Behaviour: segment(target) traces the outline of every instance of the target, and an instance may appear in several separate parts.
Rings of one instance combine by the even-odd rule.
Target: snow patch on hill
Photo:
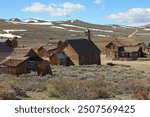
[[[104,32],[113,33],[115,31],[109,30],[102,30],[100,29],[88,28],[93,31],[97,31]]]
[[[5,34],[0,34],[0,37],[11,38],[17,37],[18,38],[22,38],[22,36],[14,35],[10,33],[3,33]]]
[[[83,33],[84,31],[72,30],[67,30],[70,32],[78,32]]]
[[[142,30],[149,31],[150,31],[150,29],[146,28]]]
[[[4,29],[3,31],[7,33],[13,32],[17,32],[15,31],[20,32],[24,32],[28,30],[24,29],[16,29],[18,30],[12,29]]]
[[[60,24],[61,26],[70,27],[83,29],[85,29],[87,28],[79,26],[67,24]]]
[[[58,26],[51,26],[49,27],[54,28],[66,30],[66,28]]]
[[[111,36],[105,35],[94,35],[92,36],[103,37],[109,37]]]

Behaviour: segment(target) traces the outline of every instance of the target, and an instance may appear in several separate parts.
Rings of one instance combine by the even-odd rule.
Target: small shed
[[[20,58],[11,58],[7,59],[2,62],[1,61],[1,65],[3,65],[3,69],[5,66],[5,73],[16,75],[24,74],[29,72],[28,68],[28,64],[29,60],[28,62],[28,57],[24,57]]]
[[[68,64],[68,59],[69,59],[65,52],[63,51],[59,51],[61,52],[54,53],[50,58],[50,64],[53,65],[62,65],[67,66]]]

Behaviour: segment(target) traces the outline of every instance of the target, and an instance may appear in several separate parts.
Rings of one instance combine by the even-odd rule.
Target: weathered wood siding
[[[18,41],[15,39],[11,41],[11,47],[18,47]]]
[[[118,58],[119,57],[118,52],[118,47],[117,47],[112,44],[108,45],[108,47],[106,49],[106,57],[109,58]]]
[[[45,49],[44,48],[40,48],[38,51],[38,55],[41,57],[50,57],[46,55],[48,54],[47,53]]]
[[[73,63],[75,65],[79,65],[79,56],[75,50],[68,44],[64,50],[67,55],[68,55],[70,59]]]
[[[25,74],[29,72],[28,69],[28,61],[26,61],[24,62],[18,66],[16,67],[9,67],[5,68],[7,69],[7,73],[10,74],[16,75]]]
[[[53,65],[62,65],[67,66],[68,64],[68,58],[60,58],[62,59],[57,58],[54,54],[51,58],[50,56],[50,64]]]
[[[56,56],[52,56],[51,58],[50,56],[50,64],[53,65],[60,65],[60,63],[58,59],[57,60]]]
[[[79,58],[79,64],[82,65],[86,65],[95,64],[100,65],[101,63],[100,53],[92,53],[94,54],[80,55]]]

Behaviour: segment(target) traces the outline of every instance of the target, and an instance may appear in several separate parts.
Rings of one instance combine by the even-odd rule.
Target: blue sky
[[[149,24],[150,22],[150,7],[149,0],[1,0],[0,7],[0,18],[5,18],[7,19],[15,17],[22,19],[33,18],[47,19],[52,21],[55,20],[59,21],[60,20],[70,20],[77,19],[93,23],[102,24],[111,24],[132,25],[136,25]]]

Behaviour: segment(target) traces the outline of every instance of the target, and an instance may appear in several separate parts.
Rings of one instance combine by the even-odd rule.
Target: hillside
[[[0,20],[0,30],[5,31],[3,30],[14,30],[10,32],[9,33],[20,36],[23,38],[19,40],[20,44],[31,44],[36,42],[46,41],[50,38],[63,40],[67,39],[76,38],[83,38],[85,37],[84,32],[87,29],[85,28],[90,28],[92,34],[92,38],[94,39],[109,38],[120,35],[121,36],[125,36],[129,34],[134,31],[134,29],[130,27],[126,27],[114,25],[101,25],[93,24],[85,22],[78,20],[59,21],[52,22],[36,19],[31,19],[21,20],[17,18],[13,18],[9,20]],[[5,32],[2,33],[6,33],[6,31]]]

